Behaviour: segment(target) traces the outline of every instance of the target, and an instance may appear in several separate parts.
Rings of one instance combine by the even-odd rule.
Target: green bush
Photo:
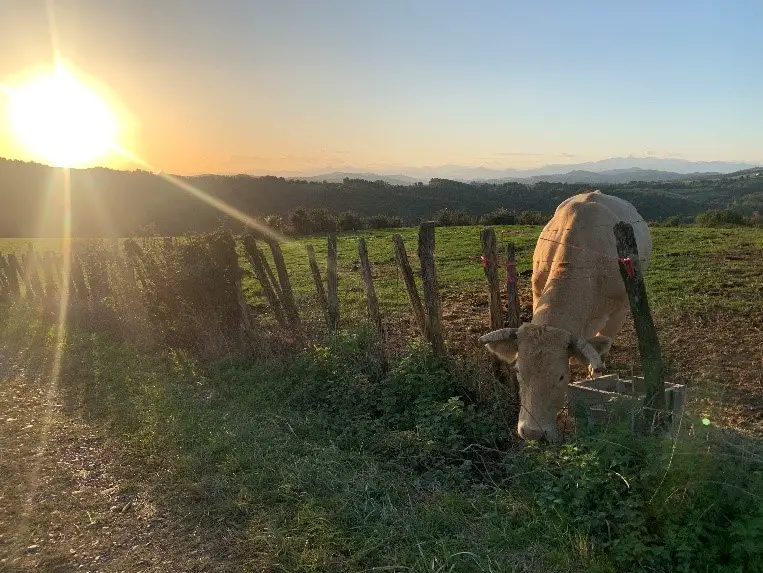
[[[382,229],[399,228],[404,226],[404,222],[402,218],[397,216],[379,215],[373,215],[367,219],[368,228],[373,229]]]
[[[352,211],[346,211],[339,214],[338,219],[339,228],[343,231],[356,231],[364,229],[367,223],[365,219],[359,214]]]
[[[516,215],[515,213],[504,208],[499,208],[480,217],[479,221],[481,225],[511,225],[516,224]]]
[[[366,333],[344,334],[328,346],[312,346],[289,376],[275,385],[282,394],[277,401],[320,421],[329,441],[347,452],[368,452],[382,463],[406,468],[427,480],[471,491],[497,487],[500,495],[527,498],[540,514],[535,516],[552,529],[567,531],[585,543],[585,552],[605,558],[603,571],[753,571],[763,560],[763,505],[752,502],[763,494],[762,462],[753,455],[740,456],[709,430],[691,437],[683,435],[676,443],[662,438],[633,436],[626,429],[582,430],[576,442],[554,447],[531,442],[514,449],[508,448],[511,433],[497,414],[471,394],[473,382],[434,357],[424,346],[413,347],[386,373],[378,359],[372,335]]]
[[[725,210],[713,209],[715,210],[709,210],[696,216],[696,225],[703,227],[722,227],[744,225],[745,221],[744,217],[738,213],[727,209]]]
[[[522,211],[517,218],[517,223],[521,225],[544,225],[551,219],[551,215],[538,211]]]
[[[454,210],[446,208],[439,210],[435,213],[434,218],[438,225],[443,226],[469,226],[474,224],[474,219],[468,212],[461,210]]]

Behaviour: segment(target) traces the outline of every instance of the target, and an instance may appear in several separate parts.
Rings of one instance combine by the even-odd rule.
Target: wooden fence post
[[[506,275],[507,291],[507,314],[505,327],[516,328],[520,327],[520,306],[517,282],[515,247],[514,243],[508,243],[506,246],[506,267],[507,271]]]
[[[280,289],[283,296],[282,301],[284,304],[286,315],[294,328],[300,328],[301,324],[294,297],[290,280],[281,249],[277,241],[266,236],[265,240],[270,248],[276,268],[280,285]]]
[[[43,277],[44,275],[46,296],[49,298],[53,298],[58,291],[58,287],[53,259],[53,254],[50,252],[46,252],[42,257]]]
[[[403,240],[401,235],[396,234],[392,237],[395,250],[396,259],[405,283],[415,321],[422,337],[427,338],[427,333],[426,320],[422,304],[415,281],[412,269],[407,254]]]
[[[20,260],[13,254],[9,255],[9,257],[13,256],[12,263],[15,267],[20,278],[25,288],[25,298],[29,300],[34,300],[36,294],[33,289],[27,269],[28,265],[27,257],[22,252]]]
[[[373,281],[372,271],[370,263],[365,239],[361,237],[358,242],[358,248],[362,278],[365,284],[367,299],[367,304],[370,318],[378,334],[378,349],[381,366],[384,371],[388,371],[389,365],[385,343],[386,335],[380,311]]]
[[[263,251],[258,248],[256,251],[259,257],[261,264],[265,271],[268,280],[269,280],[272,287],[279,300],[283,300],[283,294],[279,282],[276,277],[270,265],[267,260]]]
[[[3,258],[3,265],[5,272],[5,274],[11,296],[15,299],[19,298],[20,294],[20,287],[17,268],[17,262],[14,255],[11,253]]]
[[[507,306],[506,319],[503,326],[510,328],[520,328],[520,306],[517,281],[515,251],[515,247],[513,243],[506,244],[506,260]],[[516,373],[513,369],[507,369],[505,382],[508,388],[509,396],[509,410],[507,422],[511,428],[517,428],[521,406],[519,391],[519,384]]]
[[[337,239],[336,235],[332,233],[328,237],[327,270],[327,302],[329,321],[329,330],[336,331],[339,325],[338,288],[338,262]]]
[[[256,243],[255,238],[247,234],[244,238],[244,247],[255,275],[262,288],[266,298],[277,322],[281,325],[287,324],[285,318],[279,297],[274,290],[274,285],[272,285],[266,272],[263,262],[263,256]],[[265,265],[268,262],[264,261]]]
[[[316,289],[316,294],[328,328],[332,329],[332,323],[328,308],[327,298],[320,269],[318,265],[314,249],[312,245],[308,244],[306,248],[308,255],[309,264]]]
[[[381,340],[384,336],[382,320],[378,305],[378,300],[375,291],[370,263],[365,239],[361,237],[358,242],[358,248],[361,272],[365,287],[367,298],[367,303],[369,314],[371,321],[375,327]]]
[[[424,298],[426,310],[426,321],[427,337],[436,355],[442,358],[446,356],[441,320],[439,295],[437,287],[436,268],[434,259],[435,241],[435,222],[430,221],[420,224],[419,234],[418,253],[421,266]]]
[[[496,249],[496,238],[494,230],[490,227],[484,227],[480,233],[483,256],[483,266],[488,285],[490,320],[490,326],[491,330],[496,330],[501,328],[503,324],[500,295],[500,286],[498,272],[498,265]]]
[[[8,275],[7,268],[7,263],[4,256],[0,252],[0,300],[4,301],[4,302],[9,300],[12,298],[12,294],[10,291],[10,287],[9,282],[7,276]]]
[[[41,299],[45,298],[45,290],[39,272],[41,260],[32,242],[28,244],[27,271],[32,289],[36,293],[37,297]]]
[[[72,278],[78,298],[84,302],[88,301],[91,297],[91,294],[85,274],[81,258],[77,253],[76,257],[73,251],[72,253],[71,258],[71,272]]]
[[[654,410],[654,420],[657,425],[661,425],[659,413],[665,409],[665,393],[663,377],[663,366],[659,342],[649,306],[634,233],[631,225],[621,221],[614,226],[619,262],[619,270],[627,292],[639,346],[646,389],[645,410]]]

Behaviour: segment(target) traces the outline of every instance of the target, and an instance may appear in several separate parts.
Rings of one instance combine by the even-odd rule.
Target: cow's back
[[[613,228],[616,223],[624,221],[632,225],[637,244],[642,272],[646,272],[652,248],[652,243],[647,224],[632,204],[620,198],[594,191],[568,198],[559,205],[539,237],[533,257],[533,306],[535,311],[542,293],[550,283],[563,277],[570,301],[578,301],[595,291],[594,297],[621,298],[625,293],[619,272],[617,251]]]
[[[543,266],[555,260],[583,261],[593,257],[597,259],[602,255],[616,259],[617,253],[613,228],[615,224],[621,221],[627,222],[633,227],[643,271],[646,271],[652,248],[652,242],[647,224],[632,204],[618,197],[595,191],[573,196],[563,201],[556,209],[554,215],[541,232],[533,260]],[[559,249],[566,244],[572,248]]]

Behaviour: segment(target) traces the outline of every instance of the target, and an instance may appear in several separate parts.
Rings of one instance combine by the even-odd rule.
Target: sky
[[[155,168],[178,174],[247,172],[258,174],[301,171],[318,173],[350,166],[389,173],[403,166],[456,165],[527,168],[553,163],[574,163],[628,155],[763,162],[763,73],[763,3],[759,0],[692,1],[556,0],[207,0],[0,0],[0,83],[8,85],[51,63],[55,46],[74,69],[92,81],[122,117],[124,145]],[[27,159],[10,132],[0,93],[0,156]],[[110,160],[108,166],[127,167],[123,161]]]

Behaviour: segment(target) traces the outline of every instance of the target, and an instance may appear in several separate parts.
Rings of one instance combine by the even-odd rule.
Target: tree
[[[338,218],[339,228],[343,231],[356,231],[364,229],[366,226],[366,220],[358,213],[351,211],[346,211],[339,214]]]

